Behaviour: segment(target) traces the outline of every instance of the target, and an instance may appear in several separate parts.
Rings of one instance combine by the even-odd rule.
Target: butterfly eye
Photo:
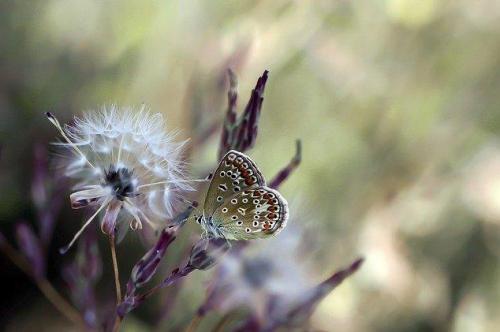
[[[240,188],[241,187],[235,186],[233,190],[235,191],[233,192],[238,192],[242,189]]]
[[[228,212],[228,208],[222,208],[222,213],[227,213]]]
[[[235,221],[236,220],[239,218],[235,215],[234,215],[230,217],[232,218],[231,219]]]
[[[220,172],[220,177],[224,177],[226,173],[223,171]]]
[[[243,223],[243,221],[239,221],[238,220],[237,225],[242,225]]]
[[[229,176],[233,175],[232,174],[232,171],[229,170],[229,172],[228,170],[226,174]]]
[[[244,203],[247,203],[249,201],[247,200],[249,199],[246,198],[242,199],[243,204]]]
[[[238,202],[236,198],[233,198],[231,201],[232,204],[237,204],[237,202]]]
[[[259,219],[259,215],[254,215],[253,218],[254,220],[258,220]]]
[[[246,233],[250,233],[251,231],[251,229],[250,228],[246,228],[245,231]]]
[[[258,204],[259,202],[259,200],[258,199],[254,199],[253,202],[253,204]]]
[[[277,199],[273,199],[272,203],[274,204],[278,204],[278,200]]]
[[[239,181],[233,181],[233,185],[235,185],[235,186],[239,184]]]
[[[223,201],[223,197],[221,196],[217,196],[217,200],[216,198],[217,202],[222,202]]]
[[[228,156],[228,160],[233,161],[236,157],[236,155],[235,154],[231,154]]]
[[[258,227],[259,223],[258,221],[254,221],[253,224],[254,227]]]

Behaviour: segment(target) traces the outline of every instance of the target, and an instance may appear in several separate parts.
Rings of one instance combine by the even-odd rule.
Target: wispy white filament
[[[112,106],[95,112],[88,112],[81,118],[75,117],[73,124],[62,126],[52,114],[48,113],[48,118],[60,132],[65,141],[57,144],[74,152],[64,165],[66,175],[80,180],[70,198],[74,209],[93,205],[98,207],[97,212],[88,220],[70,243],[71,246],[83,230],[107,205],[114,201],[129,215],[130,228],[141,229],[143,220],[152,226],[164,224],[174,217],[178,203],[186,202],[180,195],[187,190],[192,190],[189,180],[185,178],[185,164],[182,159],[183,146],[185,142],[174,142],[175,134],[166,133],[162,114],[152,114],[144,107],[137,109]],[[114,187],[106,177],[113,169],[115,173],[120,169],[125,171],[126,184],[125,197],[120,195],[120,190]]]

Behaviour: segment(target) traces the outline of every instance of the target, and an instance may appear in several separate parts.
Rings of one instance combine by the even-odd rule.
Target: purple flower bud
[[[223,127],[219,149],[219,159],[221,159],[228,151],[232,149],[243,152],[254,145],[257,135],[259,118],[263,100],[263,95],[268,76],[267,69],[260,78],[252,92],[250,99],[243,113],[239,119],[237,118],[236,111],[237,93],[236,89],[237,83],[236,77],[232,71],[229,71],[229,76],[230,86],[228,94],[228,107]]]
[[[195,269],[202,270],[206,270],[214,266],[218,259],[220,258],[229,250],[230,246],[229,242],[223,238],[202,238],[194,244],[191,250],[188,265],[189,266]]]
[[[127,290],[126,294],[124,298],[120,304],[117,309],[117,313],[120,317],[124,317],[127,313],[131,311],[140,305],[145,300],[157,291],[162,288],[167,287],[171,285],[192,272],[194,268],[188,265],[181,269],[177,268],[173,270],[169,276],[162,281],[162,282],[145,293],[140,295],[135,294],[136,289],[133,285],[131,281],[127,284]]]
[[[238,93],[237,95],[237,80],[236,76],[230,68],[228,71],[229,84],[228,99],[228,106],[225,119],[223,125],[219,150],[219,160],[231,147],[231,142],[236,121],[237,117],[236,110]]]
[[[38,279],[43,278],[45,274],[45,265],[44,250],[43,250],[39,240],[34,233],[31,227],[27,223],[21,222],[16,225],[16,234],[18,245],[21,251],[25,256],[32,269],[34,279]]]
[[[178,227],[174,226],[171,226],[164,229],[160,235],[156,243],[139,261],[132,270],[130,282],[137,288],[141,287],[153,277],[157,269],[160,262],[164,256],[169,245],[175,240]]]
[[[256,141],[258,126],[258,122],[263,101],[263,95],[265,87],[268,77],[268,71],[266,70],[263,74],[258,80],[248,103],[242,116],[243,119],[247,119],[247,121],[242,121],[246,126],[240,126],[239,130],[244,131],[245,135],[240,142],[236,142],[239,146],[238,151],[244,151],[252,147]]]

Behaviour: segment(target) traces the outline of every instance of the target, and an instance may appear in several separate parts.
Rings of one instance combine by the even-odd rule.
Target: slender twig
[[[42,293],[47,299],[63,316],[76,325],[83,325],[84,323],[78,311],[57,291],[47,279],[44,278],[40,279],[34,279],[34,282]],[[6,257],[10,259],[14,265],[15,265],[26,274],[30,276],[33,276],[30,266],[24,257],[7,242],[3,241],[0,245],[0,249],[2,250]]]
[[[197,313],[192,319],[186,329],[185,332],[195,332],[198,326],[203,318],[203,316],[202,316]]]

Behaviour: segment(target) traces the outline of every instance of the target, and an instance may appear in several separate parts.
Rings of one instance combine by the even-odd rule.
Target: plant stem
[[[200,315],[197,313],[192,319],[186,329],[185,332],[195,332],[197,328],[203,317],[204,316]]]
[[[120,331],[119,330],[119,328],[121,323],[121,319],[119,315],[116,315],[116,316],[112,330],[114,332]]]
[[[84,324],[81,317],[79,312],[72,307],[52,285],[47,279],[39,279],[36,283],[40,290],[49,301],[53,304],[55,308],[59,311],[69,320],[78,325]]]
[[[219,332],[223,331],[223,329],[230,320],[231,317],[231,313],[228,313],[223,316],[214,328],[212,332]]]
[[[13,263],[15,265],[26,274],[33,277],[35,283],[39,289],[46,298],[63,316],[76,325],[84,325],[84,323],[79,312],[58,292],[46,278],[40,278],[38,279],[34,278],[29,264],[23,256],[7,242],[3,241],[0,245],[0,249],[2,250],[6,257],[10,259]]]
[[[121,291],[121,287],[119,277],[119,272],[117,259],[116,254],[115,239],[113,235],[112,234],[109,238],[113,266],[115,283],[116,291],[116,299],[117,297],[116,306],[117,309],[122,300]],[[121,323],[121,318],[117,313],[116,316],[112,330],[114,332],[118,331]]]
[[[119,272],[116,254],[116,250],[115,245],[114,236],[110,236],[109,239],[111,251],[113,267],[114,271],[115,284],[116,288],[117,306],[121,303],[122,296],[121,298],[121,289],[119,277]]]

